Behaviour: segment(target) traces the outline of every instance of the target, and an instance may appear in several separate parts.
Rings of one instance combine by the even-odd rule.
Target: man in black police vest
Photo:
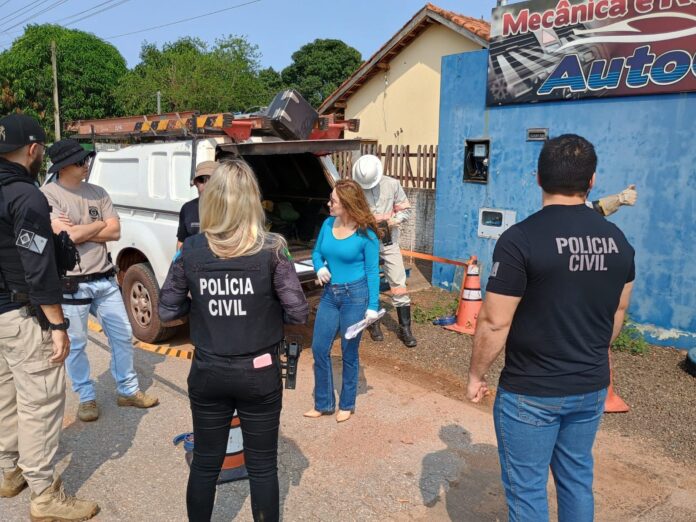
[[[635,276],[634,251],[619,228],[585,205],[586,195],[594,186],[597,157],[591,143],[577,135],[563,135],[546,142],[538,159],[538,183],[542,189],[543,209],[504,232],[496,244],[485,300],[478,318],[466,397],[477,403],[487,394],[486,372],[505,347],[505,362],[495,400],[494,417],[504,487],[511,521],[548,520],[547,483],[549,466],[555,478],[559,521],[590,522],[594,517],[592,448],[604,409],[605,398],[610,381],[608,348],[621,330]]]
[[[21,114],[14,114],[0,119],[0,467],[2,471],[0,497],[14,497],[28,485],[32,491],[30,509],[31,519],[50,520],[88,520],[98,512],[97,504],[64,495],[61,479],[54,477],[54,459],[58,446],[62,425],[65,400],[65,371],[63,363],[69,353],[70,344],[66,331],[69,324],[64,318],[60,304],[62,297],[47,201],[35,184],[43,159],[46,137],[43,130],[35,119]]]

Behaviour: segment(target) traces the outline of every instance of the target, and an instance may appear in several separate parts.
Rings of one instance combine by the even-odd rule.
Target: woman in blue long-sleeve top
[[[305,413],[306,417],[317,418],[334,412],[336,408],[332,368],[330,357],[331,347],[337,333],[340,332],[343,364],[343,380],[336,419],[340,423],[349,419],[355,408],[358,383],[359,365],[358,351],[361,335],[349,340],[345,338],[346,329],[364,318],[373,319],[377,317],[379,289],[379,230],[360,186],[352,180],[340,180],[336,184],[329,201],[330,216],[323,224],[313,252],[313,264],[320,283],[325,286],[316,317],[312,345],[315,381],[313,409]]]

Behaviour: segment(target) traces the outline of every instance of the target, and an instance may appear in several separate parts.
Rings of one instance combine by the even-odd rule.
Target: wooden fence
[[[384,174],[397,179],[406,188],[412,188],[435,189],[436,180],[438,147],[432,145],[428,146],[420,145],[413,152],[408,145],[402,146],[389,145],[384,148],[380,145],[372,143],[364,143],[361,147],[361,155],[372,154],[380,158],[384,166]],[[333,154],[333,160],[342,178],[350,178],[354,155],[350,152],[338,152]]]

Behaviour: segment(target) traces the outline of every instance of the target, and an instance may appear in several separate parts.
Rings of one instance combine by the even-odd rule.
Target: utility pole
[[[158,90],[157,93],[157,114],[160,115],[161,115],[161,91]]]
[[[53,76],[53,89],[54,111],[54,128],[56,141],[61,140],[61,133],[59,104],[58,85],[57,70],[56,47],[55,41],[51,41],[51,57]]]

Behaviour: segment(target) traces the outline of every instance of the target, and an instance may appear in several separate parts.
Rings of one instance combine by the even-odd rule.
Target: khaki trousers
[[[392,303],[394,307],[398,307],[407,306],[411,303],[406,286],[406,274],[402,255],[400,250],[399,241],[400,231],[398,227],[391,228],[392,243],[389,247],[380,242],[380,256],[384,262],[383,270],[391,290]]]
[[[19,464],[32,492],[38,495],[52,484],[54,479],[54,460],[58,447],[65,405],[65,372],[63,363],[52,363],[48,360],[52,354],[52,342],[49,334],[41,330],[35,317],[29,317],[25,308],[0,314],[0,469],[12,469]]]

